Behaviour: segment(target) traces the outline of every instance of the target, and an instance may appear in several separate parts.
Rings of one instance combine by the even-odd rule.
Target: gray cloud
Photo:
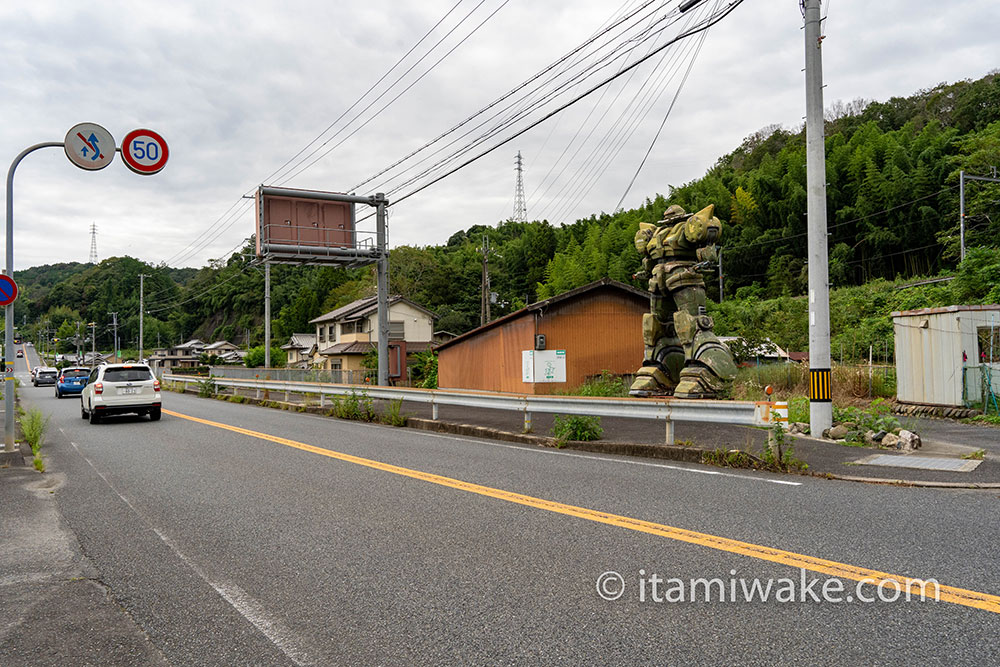
[[[1,157],[10,160],[33,142],[61,140],[71,125],[87,120],[105,125],[118,140],[130,129],[147,126],[164,134],[171,146],[170,163],[160,175],[141,178],[117,163],[98,173],[86,173],[71,166],[59,150],[47,149],[29,157],[18,170],[15,191],[16,267],[88,259],[90,223],[98,223],[100,257],[127,253],[155,263],[177,254],[334,120],[453,5],[455,0],[406,3],[390,0],[340,1],[127,3],[95,0],[87,3],[46,2],[8,3],[0,11],[6,34],[0,46]],[[698,177],[749,134],[771,123],[797,128],[804,114],[802,21],[795,3],[748,1],[712,31],[649,161],[625,200],[626,207]],[[350,187],[492,101],[592,34],[614,9],[596,0],[511,1],[490,22],[378,119],[287,185],[338,191]],[[997,65],[994,27],[1000,24],[1000,11],[991,0],[963,0],[956,2],[835,0],[829,7],[824,54],[827,101],[907,95],[940,82],[979,77]],[[493,224],[511,214],[514,188],[513,155],[524,153],[530,217],[544,211],[556,223],[614,208],[665,113],[672,93],[667,91],[590,192],[561,203],[540,198],[542,180],[588,114],[590,101],[567,111],[445,181],[392,208],[390,236],[394,244],[436,244],[471,224]],[[245,212],[214,242],[181,263],[198,266],[232,248],[253,231],[251,215]],[[590,151],[588,147],[564,174],[564,183]],[[450,17],[448,26],[475,4],[466,2]]]

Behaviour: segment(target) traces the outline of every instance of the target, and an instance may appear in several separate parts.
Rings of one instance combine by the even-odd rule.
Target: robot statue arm
[[[721,237],[721,221],[713,215],[714,211],[714,205],[710,205],[691,216],[684,224],[684,240],[689,247],[703,246],[718,243]]]

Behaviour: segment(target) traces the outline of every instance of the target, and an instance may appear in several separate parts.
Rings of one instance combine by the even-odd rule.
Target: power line
[[[741,4],[745,0],[732,0],[729,6],[701,26],[678,35],[646,56],[629,65],[614,75],[593,86],[526,127],[463,162],[445,173],[397,198],[392,202],[393,206],[401,202],[446,178],[520,136],[538,125],[588,96],[619,77],[637,67],[650,58],[683,39],[703,31],[716,24]]]

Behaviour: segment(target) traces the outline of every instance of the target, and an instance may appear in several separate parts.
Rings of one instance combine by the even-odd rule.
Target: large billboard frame
[[[256,198],[256,252],[258,261],[265,265],[265,343],[266,366],[270,366],[270,264],[322,265],[337,265],[348,268],[375,263],[377,271],[378,335],[378,384],[384,386],[389,382],[389,366],[388,343],[389,338],[387,221],[386,210],[389,204],[383,192],[367,197],[340,193],[273,187],[261,185],[258,189]],[[315,243],[273,243],[269,233],[265,239],[263,232],[269,231],[265,221],[268,198],[280,198],[320,206],[330,202],[350,205],[350,244],[343,244],[344,236],[317,234]],[[354,207],[358,203],[376,208],[375,245],[358,243]],[[316,228],[335,229],[328,226],[317,224]],[[306,227],[296,220],[295,228]]]

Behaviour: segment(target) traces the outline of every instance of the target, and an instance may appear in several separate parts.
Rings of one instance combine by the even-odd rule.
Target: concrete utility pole
[[[86,326],[89,326],[91,330],[92,354],[92,360],[91,367],[97,366],[96,359],[96,322],[91,322]]]
[[[722,303],[723,299],[723,269],[722,250],[721,247],[718,251],[718,267],[719,297],[719,303]]]
[[[265,338],[264,344],[265,348],[265,360],[264,364],[265,368],[271,368],[271,354],[270,350],[271,336],[271,305],[270,284],[271,280],[270,263],[265,261],[265,314],[264,312]]]
[[[481,249],[482,257],[481,300],[481,326],[489,323],[491,319],[490,304],[490,290],[489,267],[488,259],[491,251],[489,245],[489,238],[484,233]]]
[[[965,180],[982,181],[1000,183],[1000,179],[994,177],[970,176],[966,175],[963,169],[960,173],[960,261],[964,261],[966,253],[965,232],[966,232],[965,221]],[[993,170],[995,175],[996,169],[994,166]]]
[[[81,356],[81,349],[80,328],[81,322],[77,321],[76,324],[76,331],[75,340],[77,352],[77,359],[79,363]]]
[[[145,274],[139,274],[140,284],[140,296],[139,319],[139,357],[138,361],[143,363],[144,357],[144,335],[143,328],[144,306],[144,278],[152,276]]]
[[[804,11],[806,98],[808,274],[809,296],[810,432],[817,436],[832,426],[832,400],[830,347],[829,284],[826,192],[823,88],[822,77],[822,39],[820,8],[820,0],[801,0]]]
[[[118,363],[118,337],[117,330],[118,326],[117,319],[117,312],[109,312],[108,314],[112,315],[113,319],[113,341],[114,359],[114,363]]]

